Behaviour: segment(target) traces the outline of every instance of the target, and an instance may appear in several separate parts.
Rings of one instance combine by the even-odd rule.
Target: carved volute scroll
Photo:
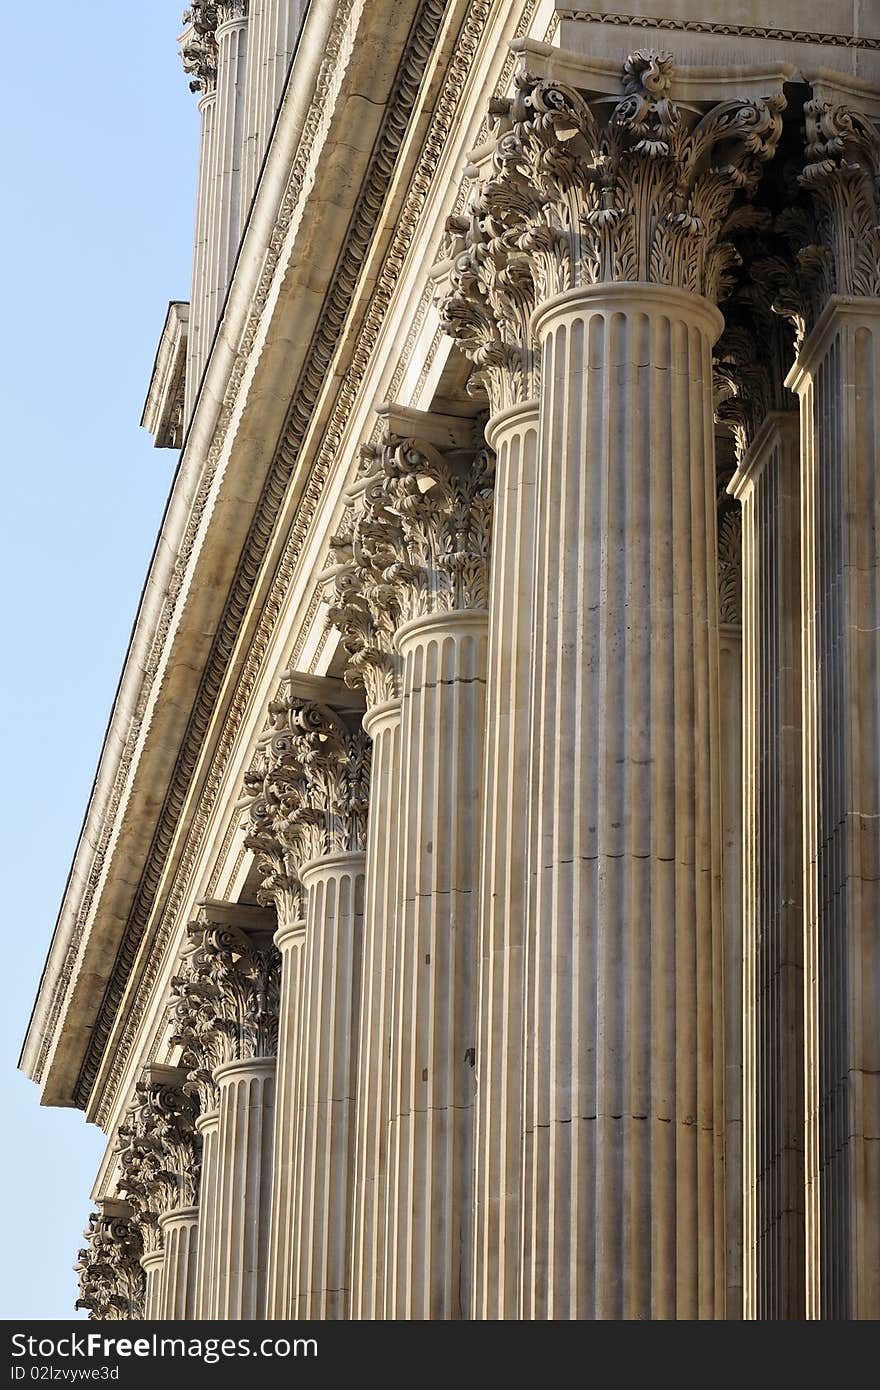
[[[152,1069],[136,1087],[136,1098],[119,1130],[121,1172],[117,1188],[136,1213],[145,1254],[161,1248],[162,1240],[158,1217],[176,1210],[196,1206],[198,1196],[201,1162],[201,1141],[195,1130],[196,1102],[182,1087],[183,1075],[172,1077],[173,1069]]]
[[[304,914],[299,873],[303,864],[330,854],[365,850],[370,772],[370,742],[357,720],[349,720],[328,706],[297,696],[286,682],[278,699],[269,704],[269,723],[260,740],[254,767],[246,774],[243,804],[248,807],[250,821],[246,843],[255,853],[263,874],[259,900],[276,905],[280,922],[296,920]]]
[[[533,307],[570,288],[617,281],[645,281],[680,288],[717,301],[736,255],[731,239],[747,212],[742,204],[756,189],[763,164],[774,155],[781,132],[785,98],[778,92],[762,100],[732,99],[701,109],[672,99],[673,59],[671,53],[648,50],[632,53],[623,65],[620,99],[577,90],[524,69],[516,73],[514,97],[492,106],[498,131],[489,174],[476,180],[466,218],[448,224],[454,263],[441,312],[444,325],[474,363],[495,410],[534,394],[533,348],[525,327]]]
[[[143,1248],[139,1226],[128,1207],[121,1203],[109,1202],[90,1214],[87,1231],[83,1234],[87,1244],[79,1252],[75,1270],[79,1277],[80,1296],[75,1307],[88,1310],[91,1320],[139,1320],[144,1317],[145,1275],[140,1262]]]

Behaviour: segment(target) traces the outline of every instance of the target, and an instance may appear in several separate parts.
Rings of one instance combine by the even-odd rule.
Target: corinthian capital
[[[863,113],[829,101],[813,100],[805,105],[806,160],[799,182],[813,199],[817,220],[817,244],[805,247],[803,255],[824,261],[826,292],[857,296],[880,297],[880,125]]]
[[[293,920],[303,914],[299,873],[304,863],[330,854],[365,850],[369,798],[370,744],[359,723],[318,702],[302,698],[286,683],[278,699],[269,705],[269,724],[260,740],[254,767],[246,774],[243,803],[250,809],[250,825],[246,843],[255,852],[263,874],[260,899],[277,904],[280,920]]]
[[[121,1175],[117,1187],[138,1215],[145,1254],[161,1247],[160,1216],[180,1208],[192,1207],[197,1203],[201,1161],[201,1141],[195,1131],[196,1103],[183,1089],[185,1073],[166,1067],[151,1067],[136,1087],[136,1098],[119,1130]]]
[[[190,949],[184,957],[184,969],[172,982],[174,997],[171,1007],[176,1028],[175,1039],[182,1047],[182,1064],[188,1069],[185,1091],[199,1095],[205,1108],[216,1105],[216,1090],[211,1073],[224,1063],[275,1056],[277,1052],[280,987],[280,956],[273,943],[273,927],[261,924],[266,915],[256,908],[249,909],[250,917],[262,920],[259,926],[236,925],[249,911],[236,904],[206,903],[198,920],[189,925]]]
[[[513,99],[493,106],[499,125],[489,173],[480,179],[470,200],[469,225],[459,224],[462,243],[451,274],[452,292],[443,302],[442,318],[484,378],[488,371],[529,374],[534,349],[522,326],[531,307],[569,288],[613,281],[651,281],[717,299],[733,256],[729,239],[737,223],[737,204],[755,191],[763,164],[773,156],[780,136],[785,102],[780,90],[760,100],[734,98],[712,106],[679,103],[673,98],[673,57],[668,52],[638,51],[624,63],[618,98],[574,88],[523,68],[515,75]],[[498,389],[490,386],[490,397],[498,404]]]
[[[484,446],[479,447],[473,442],[481,427],[473,424],[467,446],[459,440],[441,445],[434,439],[397,433],[398,420],[393,415],[381,441],[363,450],[363,466],[367,480],[366,505],[369,510],[369,546],[359,555],[371,572],[373,593],[396,627],[410,619],[435,613],[488,607],[489,564],[494,496],[494,454]],[[404,423],[417,412],[401,412],[400,423]]]
[[[183,13],[183,23],[187,26],[181,39],[180,50],[184,70],[191,78],[190,89],[195,92],[207,93],[215,89],[217,70],[217,56],[216,33],[218,22],[218,5],[207,0],[193,0],[192,5]]]
[[[388,515],[384,490],[380,481],[369,479],[365,487],[359,490],[347,523],[331,541],[333,595],[327,612],[327,623],[339,629],[347,659],[344,679],[351,688],[364,688],[369,708],[400,695],[401,660],[394,648],[393,639],[400,617],[395,588],[384,579],[383,563],[393,563],[393,557],[386,549],[386,531],[395,525],[394,517]],[[368,468],[373,460],[372,450],[367,446],[366,459]]]
[[[90,1320],[141,1320],[144,1316],[145,1277],[140,1261],[143,1249],[140,1231],[128,1204],[106,1199],[90,1216],[84,1236],[87,1245],[79,1251],[75,1269],[79,1278],[80,1295],[75,1307],[88,1309]]]

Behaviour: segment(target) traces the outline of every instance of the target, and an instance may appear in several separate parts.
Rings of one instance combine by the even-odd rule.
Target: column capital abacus
[[[186,27],[180,41],[180,53],[185,73],[191,78],[189,90],[207,95],[215,91],[217,72],[217,53],[216,34],[219,6],[209,0],[194,0],[182,16]]]
[[[365,850],[370,771],[370,742],[356,718],[297,694],[289,681],[284,684],[280,696],[269,705],[269,724],[260,739],[254,767],[246,774],[243,803],[251,812],[246,845],[255,851],[263,873],[260,900],[275,902],[281,924],[304,917],[300,865],[330,854]]]
[[[162,1239],[159,1217],[180,1207],[193,1207],[197,1202],[201,1163],[201,1141],[195,1130],[196,1102],[183,1090],[187,1075],[181,1069],[152,1065],[136,1085],[135,1098],[119,1131],[121,1174],[117,1188],[137,1213],[146,1257],[161,1249]]]
[[[145,1278],[141,1262],[143,1246],[140,1230],[131,1208],[127,1203],[107,1199],[98,1204],[98,1209],[90,1214],[87,1229],[84,1233],[86,1246],[79,1251],[75,1270],[79,1277],[80,1296],[75,1307],[89,1310],[90,1320],[141,1320],[144,1315]]]

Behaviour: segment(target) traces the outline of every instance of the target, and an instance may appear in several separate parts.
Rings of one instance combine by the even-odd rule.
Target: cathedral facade
[[[193,0],[179,44],[202,124],[191,301],[169,305],[142,423],[180,458],[21,1061],[47,1105],[78,1107],[108,1135],[79,1266],[82,1305],[97,1319],[859,1319],[880,1315],[880,12],[853,0],[622,0],[608,13],[582,0]]]

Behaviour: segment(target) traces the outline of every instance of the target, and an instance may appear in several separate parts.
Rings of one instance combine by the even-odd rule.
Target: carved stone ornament
[[[401,660],[393,645],[394,634],[401,621],[396,591],[384,578],[383,561],[390,559],[385,550],[387,528],[395,522],[386,515],[386,499],[381,481],[371,478],[346,523],[331,540],[331,558],[334,568],[334,594],[327,613],[327,623],[338,628],[347,657],[344,680],[351,687],[365,689],[368,708],[400,695]],[[370,464],[373,458],[371,447],[366,445]]]
[[[337,712],[324,705],[298,697],[285,687],[269,708],[269,725],[259,741],[255,766],[246,774],[243,804],[249,808],[250,824],[245,844],[255,852],[263,875],[259,898],[265,904],[275,903],[281,923],[304,916],[299,870],[308,861],[336,853],[365,850],[370,776],[370,741],[359,725],[352,727]]]
[[[140,1262],[143,1246],[137,1222],[129,1215],[109,1214],[99,1210],[91,1213],[85,1236],[86,1246],[79,1251],[75,1270],[79,1277],[80,1296],[75,1308],[88,1309],[90,1320],[140,1320],[144,1318],[145,1275]]]
[[[193,4],[183,13],[183,22],[187,27],[182,40],[180,51],[185,72],[191,77],[190,91],[206,93],[213,91],[216,85],[217,61],[216,29],[218,24],[218,4],[203,0],[193,0]]]
[[[718,517],[718,558],[719,616],[721,623],[737,625],[741,624],[742,547],[742,532],[741,509],[738,503],[728,497],[719,502]]]
[[[530,310],[569,288],[616,281],[645,281],[678,287],[717,301],[736,255],[730,239],[743,215],[741,204],[756,188],[763,164],[773,156],[782,130],[783,96],[728,100],[702,111],[672,100],[672,54],[650,50],[631,53],[622,70],[622,96],[616,101],[577,90],[524,69],[514,76],[515,96],[492,107],[499,125],[490,174],[475,183],[466,218],[449,225],[448,234],[461,238],[451,274],[452,289],[441,307],[442,321],[474,363],[496,409],[534,395],[534,347],[526,331]]]
[[[145,1254],[161,1248],[162,1239],[158,1216],[197,1204],[201,1164],[201,1141],[195,1130],[196,1102],[179,1085],[148,1077],[136,1085],[136,1099],[119,1131],[121,1174],[117,1188],[137,1213]]]
[[[209,922],[194,922],[187,928],[192,948],[184,958],[184,970],[172,980],[172,1015],[176,1031],[172,1040],[183,1048],[181,1064],[189,1073],[184,1089],[199,1098],[203,1114],[217,1107],[217,1089],[212,1074],[215,1068],[229,1062],[271,1057],[277,1055],[281,958],[268,931],[244,931],[232,924]]]
[[[494,497],[494,454],[488,448],[440,448],[426,441],[387,433],[381,442],[362,447],[362,471],[366,478],[361,510],[349,533],[333,539],[333,554],[341,567],[337,581],[337,599],[329,618],[343,631],[345,644],[352,658],[350,679],[359,680],[368,661],[375,668],[374,650],[380,659],[378,680],[371,678],[367,697],[395,694],[397,667],[391,660],[393,634],[403,622],[431,614],[488,607],[489,569]]]
[[[734,438],[737,463],[741,463],[768,412],[796,411],[797,401],[784,382],[794,362],[806,321],[807,306],[803,284],[799,283],[797,267],[785,235],[788,223],[781,230],[768,212],[737,246],[743,264],[736,284],[724,302],[725,328],[713,351],[716,419],[728,425]]]
[[[806,160],[799,182],[812,198],[817,224],[816,241],[803,247],[798,258],[802,266],[822,281],[822,303],[829,293],[851,296],[880,297],[880,125],[864,114],[839,105],[813,100],[805,105]]]

